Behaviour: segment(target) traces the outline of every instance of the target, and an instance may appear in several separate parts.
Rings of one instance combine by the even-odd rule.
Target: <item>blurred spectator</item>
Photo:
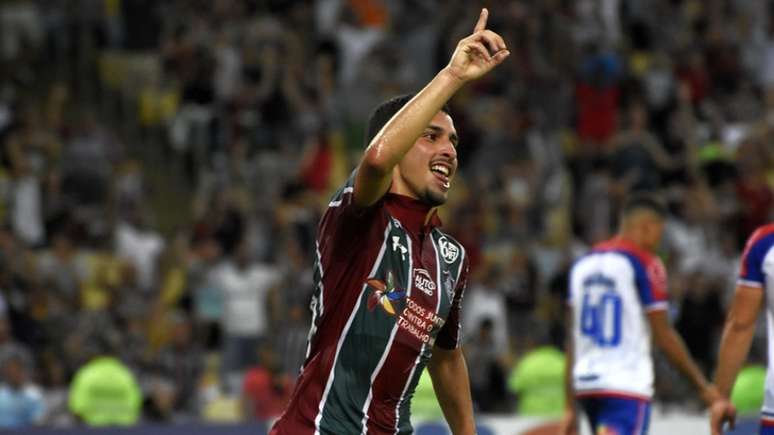
[[[263,346],[256,351],[259,355],[259,363],[246,371],[242,388],[242,406],[244,416],[249,420],[254,420],[265,422],[280,416],[289,402],[293,391],[293,377],[283,372],[275,353]]]
[[[511,256],[510,263],[504,268],[508,271],[502,275],[506,307],[508,345],[515,346],[514,351],[519,349],[519,341],[524,337],[517,337],[510,331],[519,331],[530,330],[534,327],[536,320],[534,314],[537,305],[538,293],[537,271],[529,256],[521,250],[514,250]]]
[[[516,365],[508,378],[508,389],[518,396],[518,414],[526,416],[559,416],[564,410],[564,391],[565,359],[564,354],[552,346],[538,346],[526,353]]]
[[[42,423],[45,410],[45,404],[41,388],[31,381],[32,376],[31,372],[32,368],[31,361],[20,353],[5,356],[1,361],[3,377],[3,382],[0,386],[0,428],[19,428]]]
[[[115,425],[124,426],[135,424],[140,416],[142,401],[142,394],[135,378],[130,369],[117,359],[102,352],[76,372],[70,388],[69,401],[69,406],[72,413],[89,426],[111,426]]]
[[[156,357],[152,367],[147,374],[153,379],[150,386],[149,397],[154,416],[159,420],[170,421],[191,420],[198,414],[198,389],[203,371],[204,361],[202,350],[194,340],[191,322],[183,312],[176,312],[171,314],[171,334],[170,343],[162,349]]]
[[[155,286],[158,279],[157,275],[158,259],[165,246],[165,240],[147,224],[147,218],[139,208],[135,208],[131,213],[129,219],[118,224],[115,231],[115,247],[117,256],[125,260],[134,267],[139,288],[146,292],[159,290]]]
[[[577,128],[579,138],[583,141],[588,141],[587,150],[592,153],[596,150],[602,150],[607,140],[613,135],[618,119],[620,92],[618,84],[622,70],[620,60],[616,54],[611,52],[599,52],[597,47],[593,47],[581,67],[581,76],[576,86]]]
[[[638,102],[630,106],[627,127],[612,138],[613,158],[613,173],[617,186],[624,189],[624,192],[635,190],[655,190],[662,186],[662,174],[676,166],[675,161],[668,155],[659,141],[648,129],[649,125],[648,113],[645,107]]]
[[[76,304],[80,301],[82,286],[87,276],[88,265],[86,256],[81,253],[69,234],[64,231],[59,231],[52,236],[51,250],[42,251],[38,257],[37,270],[40,282],[67,302]]]
[[[505,359],[504,350],[496,345],[494,335],[494,322],[489,318],[483,318],[478,324],[475,335],[471,337],[465,342],[464,349],[469,370],[471,389],[473,399],[476,409],[482,412],[503,412],[507,407],[505,385]]]
[[[488,326],[486,339],[491,341],[500,354],[507,355],[509,350],[507,306],[505,296],[500,286],[504,274],[501,266],[490,260],[488,264],[480,270],[481,278],[473,283],[465,300],[465,306],[463,312],[463,324],[474,326],[469,330],[467,339],[475,341],[482,339],[481,332],[477,327],[486,323]]]
[[[40,11],[37,4],[30,2],[7,2],[0,10],[0,28],[2,32],[0,35],[3,42],[0,46],[0,56],[4,59],[12,59],[18,55],[24,50],[37,48],[42,41],[43,35],[42,23]]]
[[[698,272],[690,275],[684,284],[685,293],[679,315],[675,324],[676,329],[683,338],[689,351],[706,375],[709,376],[713,367],[715,367],[715,338],[721,332],[725,318],[721,296],[721,288],[711,283],[701,282],[708,279]]]
[[[62,192],[69,200],[71,205],[86,206],[98,206],[108,200],[107,182],[113,169],[113,165],[119,156],[118,145],[115,141],[110,130],[100,123],[94,113],[87,111],[81,114],[69,141],[63,149],[61,161]]]
[[[54,427],[62,427],[71,426],[74,420],[68,409],[68,388],[66,376],[65,365],[61,361],[61,356],[57,356],[53,352],[49,352],[41,356],[41,369],[40,371],[41,385],[45,393],[43,397],[45,404],[45,413],[42,419],[42,424]]]
[[[20,356],[27,361],[32,361],[32,354],[26,345],[15,340],[12,331],[7,312],[3,312],[0,316],[0,363],[8,357],[15,355]]]
[[[278,277],[277,272],[271,265],[256,263],[252,258],[246,243],[243,241],[238,243],[229,259],[225,260],[216,270],[213,285],[223,293],[224,307],[222,326],[224,335],[223,350],[223,372],[230,375],[236,372],[241,372],[253,358],[255,350],[258,346],[264,344],[267,337],[270,311],[270,306],[275,298],[275,287]]]

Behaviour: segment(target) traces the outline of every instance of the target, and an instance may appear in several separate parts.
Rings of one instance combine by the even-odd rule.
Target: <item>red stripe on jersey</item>
[[[637,400],[649,402],[652,401],[650,397],[627,392],[616,391],[610,390],[589,390],[587,391],[580,391],[576,393],[576,397],[580,399],[587,398],[619,398],[624,399]]]
[[[774,233],[774,223],[769,223],[771,224],[764,225],[760,227],[751,235],[746,244],[745,248],[743,252],[742,259],[740,267],[740,276],[747,276],[747,264],[746,260],[750,251],[755,244],[763,238]]]
[[[401,397],[406,383],[410,381],[409,375],[412,373],[412,369],[417,361],[417,351],[404,344],[406,340],[415,340],[412,336],[400,327],[396,334],[395,340],[389,352],[384,366],[393,369],[389,371],[383,369],[377,376],[371,386],[373,398],[368,409],[368,418],[366,424],[368,434],[395,434],[397,422],[396,406]],[[401,368],[400,372],[396,371],[397,366]],[[389,422],[391,426],[384,426]]]
[[[774,418],[764,417],[762,417],[761,420],[761,425],[768,427],[774,427]]]

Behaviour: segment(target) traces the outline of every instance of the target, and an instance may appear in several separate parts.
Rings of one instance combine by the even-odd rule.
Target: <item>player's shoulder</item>
[[[656,275],[666,275],[666,270],[664,264],[657,255],[647,250],[640,247],[633,242],[620,237],[616,237],[597,244],[591,250],[590,254],[615,254],[627,259],[629,264],[636,270],[641,270],[651,272]]]
[[[352,195],[354,192],[354,187],[356,171],[353,171],[347,179],[344,184],[340,186],[337,190],[332,196],[330,200],[329,207],[336,207],[341,205],[343,200],[346,195]]]
[[[626,257],[645,266],[658,265],[663,265],[658,256],[651,252],[622,237],[616,237],[596,244],[591,250],[591,254],[600,253],[615,253]]]
[[[747,243],[748,248],[753,246],[760,245],[765,245],[770,246],[774,245],[774,223],[768,223],[757,228],[750,236]]]

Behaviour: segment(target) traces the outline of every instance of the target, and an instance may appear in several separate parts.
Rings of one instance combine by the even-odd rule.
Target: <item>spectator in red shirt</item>
[[[242,407],[245,418],[251,420],[266,421],[280,416],[290,400],[293,389],[293,380],[283,372],[274,353],[268,348],[261,348],[258,352],[260,356],[260,363],[247,371],[244,378],[242,390]]]

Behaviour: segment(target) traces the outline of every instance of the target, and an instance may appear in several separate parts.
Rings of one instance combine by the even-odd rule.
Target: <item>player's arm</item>
[[[726,320],[719,347],[718,364],[715,374],[715,382],[722,397],[711,406],[711,423],[713,435],[722,433],[722,424],[727,420],[733,429],[736,411],[728,399],[739,370],[747,357],[756,327],[756,322],[763,304],[764,294],[761,288],[740,284],[736,289],[732,305]]]
[[[725,397],[729,396],[737,375],[747,356],[756,327],[756,322],[763,303],[764,294],[761,288],[750,287],[742,284],[737,286],[731,308],[726,320],[720,344],[717,369],[715,375],[715,382],[721,394]]]
[[[565,349],[565,375],[564,379],[565,391],[565,412],[561,424],[561,435],[573,435],[577,434],[577,414],[575,398],[575,394],[573,386],[574,348],[574,332],[573,323],[574,319],[572,307],[568,306],[566,310],[566,320],[567,324],[566,328]]]
[[[461,347],[450,350],[435,346],[430,360],[427,366],[438,401],[453,435],[475,435],[475,425],[472,400],[467,367]]]
[[[432,119],[442,108],[455,92],[468,82],[482,76],[503,61],[509,54],[504,41],[500,36],[486,28],[488,13],[487,9],[482,9],[479,19],[472,34],[459,42],[448,65],[437,74],[421,91],[390,119],[373,139],[366,150],[358,168],[354,188],[354,202],[357,206],[366,207],[378,201],[389,189],[392,171],[424,131]]]
[[[708,382],[695,362],[690,355],[682,339],[669,322],[666,310],[658,309],[660,310],[651,310],[647,314],[653,335],[653,339],[657,347],[665,354],[672,364],[688,378],[697,389],[701,398],[709,407],[719,396],[716,388]]]

